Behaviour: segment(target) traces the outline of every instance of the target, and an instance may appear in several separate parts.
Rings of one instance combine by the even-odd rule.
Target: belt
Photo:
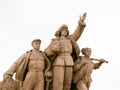
[[[59,53],[58,55],[62,56],[63,55],[67,55],[71,56],[71,53]]]
[[[31,69],[27,71],[30,72],[43,72],[43,69],[39,70],[35,69]]]

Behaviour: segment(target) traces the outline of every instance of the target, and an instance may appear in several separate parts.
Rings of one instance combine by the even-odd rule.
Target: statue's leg
[[[62,90],[70,90],[71,86],[72,79],[73,73],[73,67],[72,66],[69,66],[65,67],[65,72],[64,85],[64,89]]]
[[[77,84],[76,86],[77,90],[88,90],[86,86],[82,80],[80,80]]]
[[[24,80],[22,90],[33,90],[34,89],[36,76],[35,77],[36,72],[28,72],[26,76],[25,81]]]
[[[85,77],[87,78],[86,82],[87,80],[86,85],[88,89],[89,90],[90,86],[92,81],[91,76]]]
[[[44,90],[44,79],[43,72],[38,72],[36,76],[36,80],[34,81],[36,81],[35,85],[34,90]]]
[[[64,67],[62,66],[54,66],[53,71],[53,88],[52,86],[53,90],[63,90],[63,86],[64,76]]]

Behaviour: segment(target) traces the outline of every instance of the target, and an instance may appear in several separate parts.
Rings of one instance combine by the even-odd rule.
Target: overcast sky
[[[87,47],[93,48],[92,49],[92,56],[90,57],[99,58],[97,59],[103,58],[109,61],[109,63],[108,64],[104,63],[98,70],[94,70],[92,74],[92,76],[93,82],[92,82],[90,90],[120,90],[120,59],[119,61],[120,54],[119,56],[120,46],[119,40],[120,36],[119,34],[120,26],[120,12],[119,8],[120,8],[119,0],[0,0],[0,54],[0,61],[1,59],[0,67],[0,80],[2,80],[3,73],[24,53],[32,48],[31,46],[31,42],[33,39],[40,38],[42,41],[41,46],[41,50],[44,50],[49,44],[52,38],[54,38],[54,34],[57,29],[63,24],[67,24],[71,35],[73,33],[78,23],[79,17],[81,15],[85,12],[87,13],[85,30],[80,38],[77,42],[79,44],[80,48]]]

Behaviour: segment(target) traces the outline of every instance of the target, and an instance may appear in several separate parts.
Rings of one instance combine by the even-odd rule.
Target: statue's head
[[[41,40],[39,39],[34,39],[31,43],[33,48],[35,49],[39,49],[40,48]]]
[[[90,56],[91,54],[91,48],[85,47],[87,48],[82,48],[81,51],[83,55],[85,55]]]
[[[67,35],[69,35],[69,33],[68,26],[66,24],[62,24],[64,25],[61,25],[57,31],[56,30],[55,36],[59,36],[60,37],[63,30],[66,30],[67,31]]]

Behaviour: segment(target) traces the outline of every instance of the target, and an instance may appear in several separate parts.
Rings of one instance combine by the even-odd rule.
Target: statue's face
[[[61,35],[62,36],[67,36],[68,34],[68,32],[66,28],[64,28],[63,30],[62,28]]]
[[[32,46],[33,46],[34,49],[39,50],[40,46],[40,42],[39,41],[35,41],[37,42],[34,42]]]
[[[85,55],[89,57],[90,55],[91,57],[91,49],[90,51],[89,49],[85,51]]]

